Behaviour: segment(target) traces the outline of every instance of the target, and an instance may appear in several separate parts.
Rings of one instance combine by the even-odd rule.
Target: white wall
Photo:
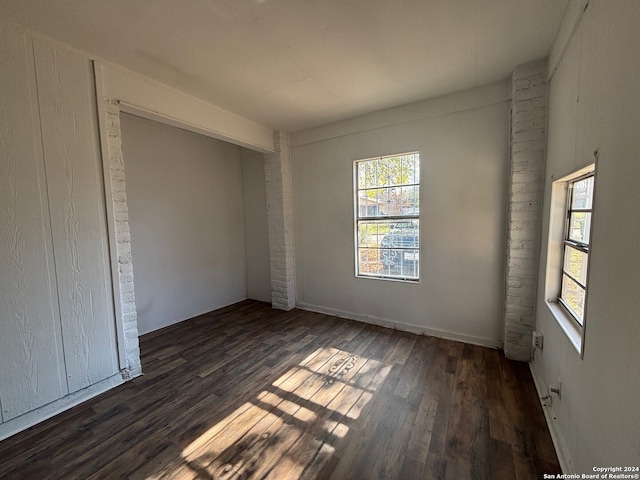
[[[501,346],[504,290],[505,225],[509,138],[508,82],[501,83],[371,115],[339,124],[291,135],[294,191],[297,299],[299,306],[422,332],[428,332],[468,341],[495,346]],[[354,272],[354,226],[353,161],[360,158],[419,150],[421,159],[421,280],[419,284],[356,278]]]
[[[640,5],[634,0],[591,0],[550,82],[550,107],[545,200],[537,307],[537,328],[544,333],[544,349],[537,352],[531,368],[543,388],[556,384],[558,377],[562,382],[562,397],[555,398],[548,417],[555,418],[551,425],[568,469],[578,473],[593,473],[593,466],[637,466],[640,458],[640,286],[638,244],[640,233],[637,210],[640,205],[640,134],[640,97],[637,83],[640,76]],[[582,359],[561,329],[546,304],[544,295],[551,185],[552,181],[592,162],[595,148],[600,152],[597,168],[592,244],[584,351]],[[552,52],[562,52],[564,45],[556,44]]]
[[[271,303],[271,291],[269,245],[267,218],[267,210],[264,157],[261,153],[243,148],[241,152],[242,160],[244,213],[246,257],[247,262],[247,294],[248,298]]]
[[[180,129],[123,113],[121,117],[122,145],[125,166],[139,332],[143,334],[247,298],[242,165],[240,147]]]

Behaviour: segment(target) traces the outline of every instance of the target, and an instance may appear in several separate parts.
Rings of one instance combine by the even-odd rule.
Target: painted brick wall
[[[547,63],[545,59],[517,67],[513,72],[512,79],[510,190],[508,216],[504,351],[507,357],[528,362],[531,355],[531,336],[534,326],[534,311],[541,225],[545,159],[548,91],[547,86]]]
[[[132,378],[141,374],[141,369],[133,275],[133,267],[131,253],[131,239],[129,225],[124,166],[121,144],[120,112],[117,101],[107,100],[104,105],[105,125],[107,142],[108,162],[110,175],[111,195],[113,203],[113,214],[118,270],[118,276],[119,292],[115,292],[118,303],[116,307],[116,313],[123,325],[126,365],[121,371],[124,379]]]
[[[295,293],[295,277],[293,219],[293,196],[291,158],[287,133],[281,132],[276,132],[275,144],[278,151],[273,154],[265,155],[265,171],[267,206],[268,231],[271,274],[271,284],[272,306],[279,309],[289,310],[295,307],[296,298]]]

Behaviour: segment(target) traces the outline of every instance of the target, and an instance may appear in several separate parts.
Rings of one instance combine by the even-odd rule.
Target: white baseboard
[[[302,302],[297,302],[296,307],[301,309],[330,315],[385,327],[417,334],[431,336],[497,349],[501,349],[503,345],[502,341],[473,336],[421,326],[414,325],[369,315],[364,315],[315,305]]]
[[[563,474],[576,474],[572,466],[571,460],[563,438],[559,433],[555,416],[553,412],[552,406],[547,406],[541,401],[542,408],[545,418]],[[538,373],[534,362],[532,360],[529,365],[536,389],[540,398],[547,396],[549,391],[544,379]]]
[[[36,424],[41,422],[111,389],[125,382],[124,381],[121,374],[118,373],[95,384],[61,398],[55,401],[29,412],[0,424],[0,440],[7,438],[31,427]]]

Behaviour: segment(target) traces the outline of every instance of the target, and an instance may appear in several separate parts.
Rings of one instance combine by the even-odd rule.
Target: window
[[[420,164],[419,153],[415,152],[355,161],[356,265],[356,276],[393,279],[415,282],[419,280],[420,240],[419,227]]]
[[[588,279],[588,265],[592,216],[594,181],[594,175],[590,174],[568,182],[566,216],[566,222],[563,245],[563,256],[561,286],[558,300],[569,312],[573,316],[580,326],[584,326],[584,309]]]
[[[593,219],[593,210],[595,183],[595,165],[592,164],[556,181],[552,184],[548,247],[545,277],[545,290],[546,304],[559,325],[579,354],[583,355],[586,315],[586,300],[588,288],[588,268],[591,251],[591,227]]]

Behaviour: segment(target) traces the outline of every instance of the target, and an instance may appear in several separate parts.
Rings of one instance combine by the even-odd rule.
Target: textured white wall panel
[[[50,402],[66,394],[59,315],[53,264],[46,185],[37,107],[37,100],[31,40],[7,27],[0,31],[0,170],[0,396],[3,422]]]
[[[107,237],[101,164],[98,139],[94,83],[91,63],[87,58],[69,50],[57,48],[36,38],[34,45],[44,151],[51,209],[51,219],[68,385],[70,393],[79,390],[117,373],[118,369],[113,303],[109,272]]]

